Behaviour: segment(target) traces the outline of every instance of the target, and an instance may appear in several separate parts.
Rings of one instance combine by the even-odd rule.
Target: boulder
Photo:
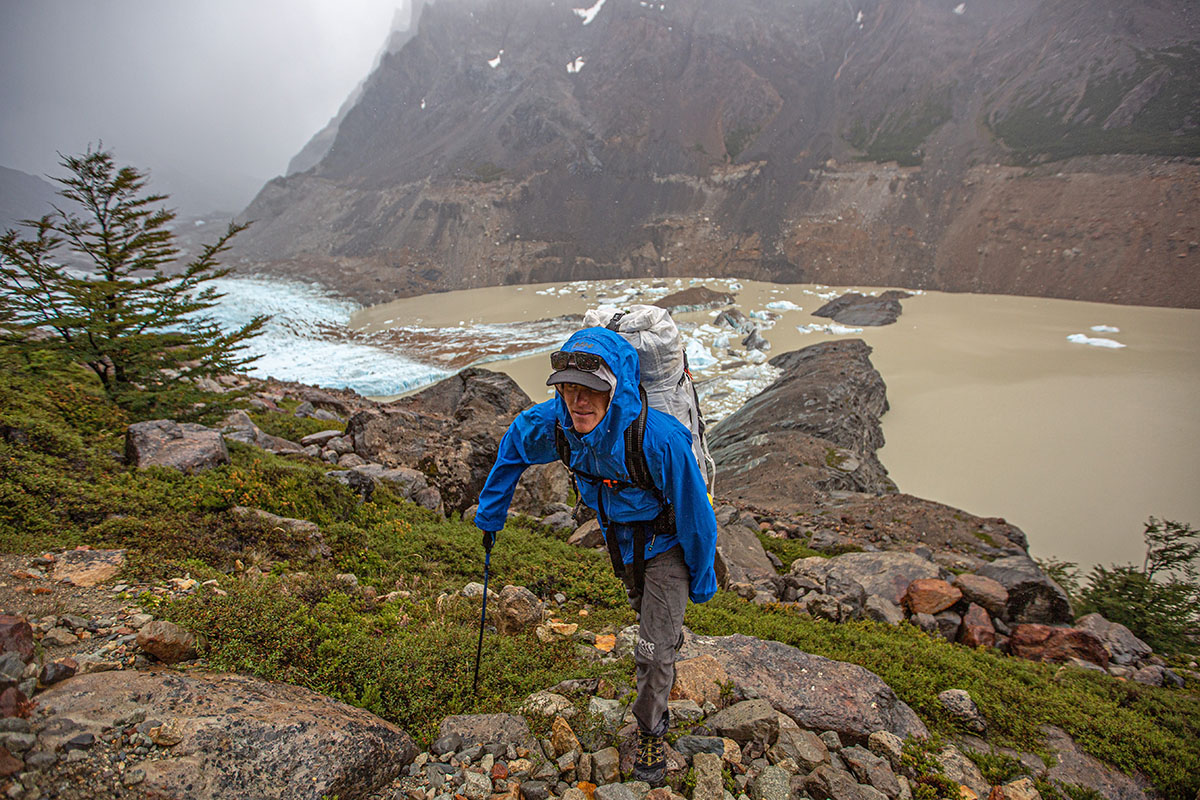
[[[266,451],[276,453],[298,453],[303,449],[300,444],[265,433],[256,425],[244,411],[237,410],[230,413],[222,423],[221,433],[227,441],[236,441],[255,446]]]
[[[316,445],[324,448],[331,440],[344,436],[344,431],[337,429],[330,429],[309,434],[301,438],[299,444],[302,447],[306,447]]]
[[[532,749],[539,747],[523,717],[505,714],[451,715],[442,720],[439,729],[439,738],[454,735],[460,737],[462,745],[488,745],[494,743],[511,744],[519,748]]]
[[[296,686],[232,674],[124,670],[76,676],[39,694],[39,705],[48,718],[70,720],[57,742],[43,733],[42,742],[50,750],[81,733],[98,736],[137,714],[170,728],[177,743],[138,765],[146,776],[138,792],[197,800],[241,798],[363,797],[388,785],[417,754],[415,743],[404,731],[366,712]]]
[[[532,629],[543,621],[544,605],[527,587],[506,585],[499,594],[494,620],[498,632],[503,635],[510,635]]]
[[[942,749],[935,757],[946,777],[969,789],[977,798],[986,798],[990,791],[990,786],[978,767],[964,754],[956,747],[952,745]]]
[[[893,603],[877,595],[869,595],[864,604],[863,614],[864,618],[890,625],[898,625],[905,620],[904,614],[901,608]]]
[[[27,620],[23,617],[13,615],[3,614],[0,618],[0,653],[16,653],[25,662],[32,660],[35,650],[32,628]]]
[[[597,520],[592,519],[577,528],[568,538],[568,543],[574,546],[588,548],[605,547],[605,541],[603,533]]]
[[[874,800],[872,795],[862,789],[853,775],[847,771],[827,764],[818,767],[804,778],[804,788],[814,800]]]
[[[124,566],[126,561],[124,550],[95,550],[88,548],[77,548],[57,555],[50,574],[55,580],[82,587],[93,587],[112,580]]]
[[[711,656],[706,655],[695,658],[675,661],[676,672],[674,684],[671,690],[670,699],[689,699],[702,705],[706,702],[717,703],[721,698],[721,686],[729,682],[729,677],[719,662]]]
[[[732,739],[740,744],[753,741],[772,745],[778,737],[779,725],[776,711],[766,699],[755,699],[740,702],[709,716],[705,721],[705,726],[716,735]]]
[[[987,611],[982,607],[972,602],[962,620],[958,641],[969,647],[994,647],[996,639],[995,630]]]
[[[976,733],[984,733],[986,729],[986,721],[973,699],[966,690],[956,689],[948,689],[939,693],[937,697],[942,706],[949,714],[960,722],[968,729]]]
[[[1109,656],[1112,663],[1123,666],[1138,664],[1152,655],[1152,648],[1132,633],[1126,626],[1108,620],[1098,613],[1092,613],[1079,618],[1074,625],[1078,628],[1089,631],[1098,637]]]
[[[750,689],[806,729],[837,732],[858,742],[878,730],[887,730],[903,738],[911,735],[928,736],[928,731],[915,713],[875,674],[859,666],[808,654],[778,642],[764,641],[740,634],[724,637],[705,637],[688,634],[681,652],[681,658],[692,658],[707,654],[716,659],[738,686]]]
[[[691,800],[720,800],[724,797],[722,774],[723,764],[720,755],[709,752],[697,752],[693,758],[693,767],[695,771],[695,782]]]
[[[936,614],[952,607],[962,598],[962,592],[945,581],[933,578],[915,580],[908,587],[901,603],[911,613],[919,613]]]
[[[474,503],[496,458],[501,437],[515,416],[531,404],[530,398],[506,375],[478,368],[468,368],[414,395],[356,413],[347,423],[347,434],[353,440],[356,453],[369,461],[392,467],[406,466],[423,472],[439,492],[447,511],[462,511]]]
[[[547,515],[558,505],[569,504],[572,488],[569,474],[561,462],[556,461],[545,464],[535,465],[527,469],[517,483],[509,511],[527,514],[539,518]]]
[[[900,787],[896,776],[887,760],[860,746],[853,746],[840,751],[839,756],[861,783],[872,786],[891,798],[896,798],[900,793]]]
[[[939,578],[940,571],[937,565],[913,553],[901,552],[856,552],[843,554],[827,560],[826,585],[831,581],[852,581],[860,585],[868,596],[876,595],[899,606],[908,587],[916,580]]]
[[[1073,658],[1079,658],[1107,668],[1108,654],[1099,638],[1090,631],[1077,628],[1063,628],[1030,623],[1015,625],[1009,642],[1009,650],[1012,655],[1034,661],[1061,662]]]
[[[874,452],[884,444],[879,418],[887,408],[885,384],[869,360],[870,347],[858,340],[826,342],[778,356],[770,361],[784,373],[770,386],[712,428],[709,445],[717,466],[722,496],[736,503],[789,511],[815,501],[834,489],[880,494],[896,490]],[[839,449],[849,452],[852,470]]]
[[[388,468],[376,463],[368,463],[347,470],[333,471],[326,474],[364,494],[364,500],[369,498],[374,486],[386,485],[401,497],[438,513],[445,513],[440,493],[434,488],[430,486],[424,474],[418,470],[405,467]],[[367,483],[371,486],[370,491],[364,491],[362,487]]]
[[[830,755],[827,747],[820,737],[811,731],[800,728],[790,717],[780,714],[779,733],[777,744],[803,771],[809,771],[830,762]]]
[[[739,520],[725,525],[719,525],[714,566],[718,583],[724,590],[737,583],[755,583],[765,578],[773,577],[776,572],[756,534],[757,527],[753,530]]]
[[[135,467],[159,466],[173,468],[189,474],[200,472],[230,462],[225,440],[218,431],[193,423],[179,423],[172,420],[162,419],[131,424],[126,432],[125,453],[126,463]]]
[[[1069,624],[1074,620],[1069,600],[1065,591],[1042,571],[1029,556],[1016,555],[997,559],[978,570],[977,574],[993,579],[1002,585],[1008,593],[1008,599],[1003,619],[1010,623]]]
[[[139,647],[163,663],[171,664],[196,658],[196,638],[189,630],[168,621],[156,620],[143,626],[137,633],[137,642]]]
[[[956,576],[953,582],[953,586],[961,591],[964,598],[970,603],[974,603],[985,609],[991,616],[1003,618],[1007,614],[1008,592],[998,581],[978,574],[966,573]]]

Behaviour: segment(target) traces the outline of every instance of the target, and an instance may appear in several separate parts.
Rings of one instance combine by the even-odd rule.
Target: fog
[[[398,15],[407,24],[409,0],[204,0],[200,2],[164,2],[160,0],[0,0],[0,165],[38,175],[62,175],[57,153],[76,154],[100,140],[122,162],[152,171],[152,188],[172,193],[171,204],[191,214],[240,210],[268,178],[285,173],[289,159],[332,117],[357,84],[367,76]]]

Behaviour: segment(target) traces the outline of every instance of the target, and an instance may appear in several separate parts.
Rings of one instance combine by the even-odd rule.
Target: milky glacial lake
[[[1200,524],[1200,311],[1109,305],[1049,299],[927,292],[903,300],[904,313],[895,325],[850,330],[810,314],[827,300],[853,288],[773,284],[731,280],[605,281],[490,288],[429,295],[362,309],[310,287],[229,279],[227,305],[243,304],[230,321],[257,307],[259,293],[284,306],[271,334],[257,346],[267,353],[254,372],[329,386],[349,386],[372,396],[390,396],[417,389],[471,363],[509,373],[534,400],[546,399],[547,356],[575,327],[559,317],[607,303],[649,302],[694,284],[736,294],[735,306],[756,320],[774,355],[833,338],[860,337],[873,347],[872,360],[887,384],[890,409],[882,421],[887,444],[878,454],[901,491],[952,505],[980,516],[1002,516],[1028,533],[1032,553],[1081,563],[1141,562],[1143,522],[1151,515]],[[776,372],[764,363],[750,363],[737,335],[711,325],[715,310],[679,314],[707,415],[720,418],[772,381]]]

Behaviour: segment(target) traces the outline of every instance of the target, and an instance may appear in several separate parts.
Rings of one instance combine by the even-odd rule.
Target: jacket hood
[[[601,327],[592,327],[579,330],[570,337],[561,349],[568,352],[578,351],[595,353],[601,356],[616,378],[607,411],[595,429],[580,438],[594,448],[623,453],[623,435],[625,430],[640,414],[642,406],[639,390],[640,380],[640,366],[637,351],[620,334]],[[561,395],[556,392],[556,401],[560,419],[566,420],[565,426],[570,428],[570,415]]]

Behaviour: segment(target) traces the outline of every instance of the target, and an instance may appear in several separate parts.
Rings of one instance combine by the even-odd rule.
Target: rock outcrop
[[[881,494],[896,490],[874,452],[884,444],[879,418],[887,409],[886,390],[882,379],[869,361],[870,348],[859,339],[823,343],[774,357],[769,363],[785,371],[773,384],[713,428],[709,445],[718,468],[718,488],[723,498],[784,512],[818,500],[824,491],[847,490]]]
[[[498,453],[498,444],[505,430],[518,413],[531,404],[527,395],[506,375],[476,368],[469,368],[417,394],[355,414],[348,422],[346,435],[353,441],[354,452],[363,458],[390,467],[407,467],[419,470],[438,491],[448,511],[462,511],[475,502]]]
[[[174,468],[186,473],[195,473],[229,462],[228,450],[220,433],[204,426],[192,423],[179,423],[172,420],[154,420],[132,424],[126,434],[125,454],[127,463],[137,467],[160,466]]]
[[[912,296],[908,293],[896,290],[889,290],[877,296],[868,296],[855,292],[850,292],[827,303],[813,312],[813,316],[832,318],[835,322],[850,326],[883,326],[896,322],[902,312],[900,300]]]
[[[50,752],[77,736],[99,736],[115,727],[139,724],[150,732],[155,726],[171,731],[162,758],[143,762],[144,782],[140,788],[165,796],[212,800],[285,798],[360,797],[387,784],[418,752],[411,738],[402,730],[362,710],[332,700],[302,688],[229,674],[124,671],[80,675],[62,682],[39,695],[40,717],[34,721],[35,732],[44,727],[56,732],[38,739]]]
[[[728,637],[688,636],[681,652],[683,659],[710,655],[738,685],[752,689],[763,699],[805,728],[834,731],[855,741],[865,741],[874,731],[885,730],[903,738],[911,735],[928,737],[928,731],[917,716],[879,677],[859,666],[808,654],[787,645],[736,634]]]

